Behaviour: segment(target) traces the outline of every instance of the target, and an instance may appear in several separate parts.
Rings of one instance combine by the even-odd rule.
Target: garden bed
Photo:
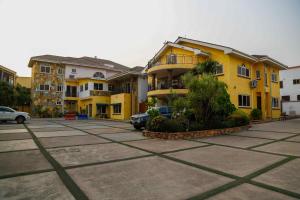
[[[179,132],[175,132],[171,133],[167,132],[154,132],[146,130],[143,131],[143,135],[146,137],[155,138],[172,140],[185,139],[200,138],[212,136],[224,135],[230,133],[238,132],[244,130],[248,130],[249,127],[250,129],[250,125],[246,125],[246,126],[235,127],[229,128],[220,129],[204,130],[199,131]]]

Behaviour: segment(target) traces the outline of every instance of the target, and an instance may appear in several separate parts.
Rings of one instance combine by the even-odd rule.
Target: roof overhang
[[[285,70],[289,68],[285,65],[274,59],[267,56],[265,57],[260,58],[259,57],[258,62],[264,62],[264,63],[278,66],[280,69]]]

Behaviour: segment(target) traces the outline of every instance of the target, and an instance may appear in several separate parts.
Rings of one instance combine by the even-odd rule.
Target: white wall
[[[300,95],[300,84],[293,84],[293,80],[296,79],[300,79],[300,67],[296,68],[290,68],[287,70],[281,70],[280,73],[280,81],[283,81],[283,88],[280,89],[280,95],[283,96],[290,96],[290,102],[282,102],[282,111],[289,115],[290,111],[294,111],[298,114],[296,115],[300,115],[300,101],[297,101],[297,95]]]
[[[148,85],[147,80],[147,76],[143,77],[138,77],[138,102],[140,103],[146,100],[147,98]]]
[[[85,85],[83,85],[83,90],[84,91],[80,92],[80,86],[78,87],[79,95],[80,98],[85,98],[90,96],[90,90],[94,90],[94,83],[92,82],[88,82],[88,90],[85,90]],[[101,91],[108,91],[108,85],[107,83],[103,83],[103,90]]]
[[[65,72],[65,78],[69,78],[69,75],[74,75],[76,79],[77,78],[83,78],[87,77],[88,78],[92,78],[95,72],[102,72],[104,74],[105,78],[107,78],[115,74],[116,74],[116,72],[108,70],[102,69],[93,68],[87,67],[78,66],[70,65],[66,65]],[[72,73],[72,69],[76,69],[76,73]]]

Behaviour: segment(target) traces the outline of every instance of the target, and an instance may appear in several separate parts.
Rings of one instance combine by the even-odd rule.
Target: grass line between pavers
[[[278,139],[274,141],[269,142],[257,145],[252,146],[250,147],[245,148],[247,149],[251,149],[259,147],[270,144],[277,142],[284,141],[287,139],[289,139],[297,136],[295,135],[291,136],[289,136],[284,138]]]
[[[6,151],[1,151],[0,154],[5,153],[10,153],[19,152],[28,151],[39,150],[38,146],[37,148],[27,149],[14,150]]]
[[[106,144],[113,143],[110,141],[106,142],[92,143],[87,144],[83,144],[69,145],[61,146],[49,147],[45,146],[44,148],[47,149],[55,149],[62,148],[75,147],[86,146],[93,145]]]
[[[273,191],[283,194],[299,199],[300,199],[300,194],[298,193],[292,192],[281,188],[275,187],[271,185],[269,185],[259,182],[251,180],[248,183],[259,187],[267,189]]]
[[[38,139],[34,134],[27,126],[28,125],[24,124],[25,128],[28,130],[37,146],[38,146],[41,152],[48,161],[52,166],[55,170],[58,175],[64,184],[73,196],[78,200],[88,200],[88,198],[86,195],[74,181],[67,173],[61,165],[52,157],[42,145]]]
[[[43,169],[45,170],[40,170],[30,171],[19,173],[4,175],[0,176],[0,179],[12,178],[22,176],[37,174],[47,172],[51,172],[56,170],[53,169]]]
[[[147,152],[159,157],[167,159],[179,163],[199,169],[219,175],[225,176],[225,177],[233,179],[234,181],[228,183],[213,189],[190,198],[188,198],[193,200],[198,199],[205,199],[235,187],[244,183],[250,183],[252,184],[257,182],[250,180],[255,177],[282,165],[296,158],[296,156],[292,156],[284,155],[285,159],[279,161],[269,165],[248,175],[241,177],[214,169],[204,166],[197,164],[192,163],[169,156],[164,153],[158,153],[137,147],[121,142],[110,139],[109,140],[116,143]],[[295,193],[285,190],[268,185],[259,183],[257,183],[256,186],[262,185],[261,187],[281,193],[290,196],[295,197]],[[250,149],[246,149],[238,147],[234,147],[226,145],[221,145],[212,143],[204,142],[193,140],[187,140],[202,143],[206,143],[210,146],[211,145],[223,146],[243,150],[255,152],[260,152],[255,150]],[[96,136],[104,139],[107,139],[98,135]],[[267,152],[261,152],[263,153],[270,154],[275,155]],[[205,146],[200,146],[196,148],[207,147]],[[181,149],[177,151],[183,151],[186,149]],[[91,133],[86,132],[89,134]],[[274,154],[277,155],[279,154]]]

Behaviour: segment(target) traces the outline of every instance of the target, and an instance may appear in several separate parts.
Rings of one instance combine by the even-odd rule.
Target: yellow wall
[[[19,84],[24,87],[29,88],[31,88],[31,77],[18,77],[17,75],[16,80],[17,84]]]
[[[113,95],[111,96],[110,117],[112,119],[122,120],[126,120],[130,119],[131,113],[131,94],[126,93],[122,93],[120,94]],[[117,114],[113,113],[113,104],[119,104],[117,103],[121,103],[121,114]]]

